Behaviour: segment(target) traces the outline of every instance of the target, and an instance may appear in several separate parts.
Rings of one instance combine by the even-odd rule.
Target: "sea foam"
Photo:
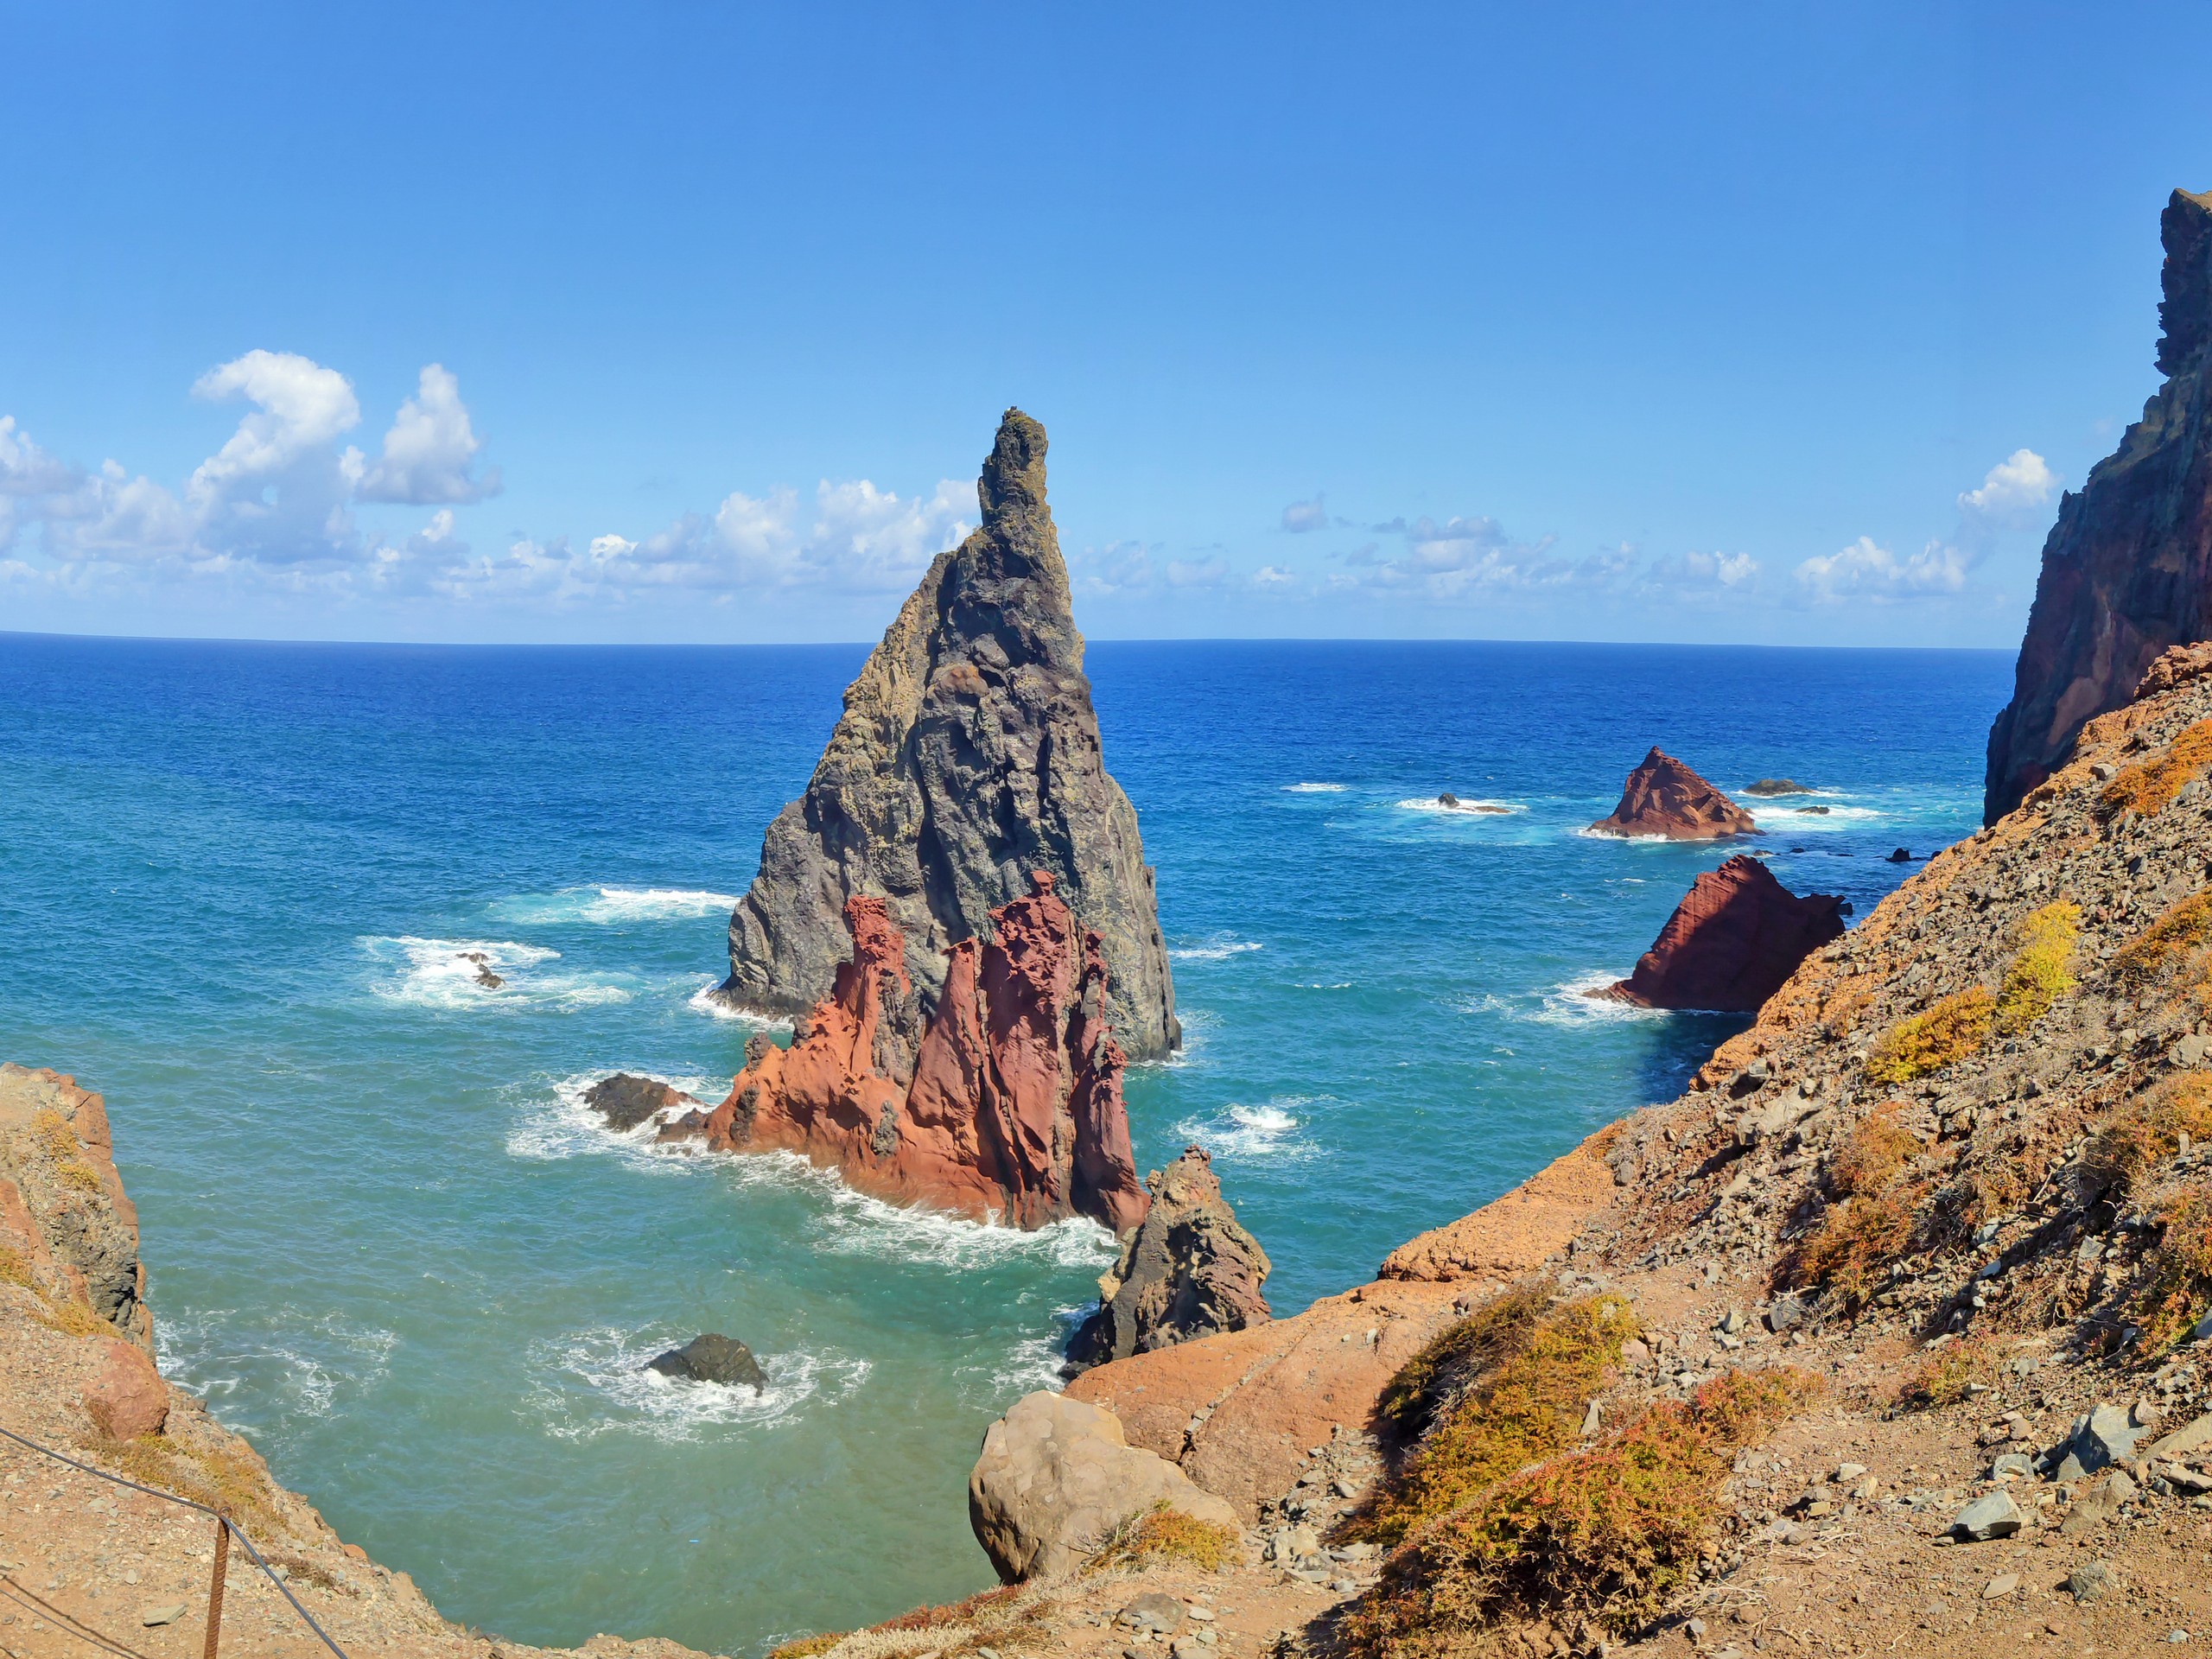
[[[660,887],[645,888],[595,886],[564,889],[550,894],[524,895],[498,901],[491,908],[499,918],[527,925],[547,925],[579,923],[606,925],[693,918],[728,912],[739,902],[737,897],[709,890]]]
[[[1237,955],[1260,950],[1264,947],[1260,943],[1237,940],[1225,934],[1217,934],[1200,944],[1167,949],[1166,955],[1174,961],[1208,961],[1224,960]]]
[[[1246,1160],[1284,1161],[1302,1160],[1313,1154],[1313,1146],[1299,1135],[1303,1120],[1294,1113],[1327,1100],[1328,1096],[1280,1096],[1257,1105],[1230,1103],[1220,1115],[1210,1118],[1189,1117],[1176,1124],[1174,1134],[1205,1147],[1210,1154]]]
[[[526,1351],[532,1382],[524,1396],[545,1432],[564,1440],[589,1440],[610,1433],[633,1433],[667,1441],[695,1440],[717,1427],[772,1427],[817,1397],[830,1404],[849,1398],[863,1385],[873,1367],[864,1359],[831,1352],[786,1351],[756,1355],[769,1383],[763,1389],[673,1379],[646,1369],[649,1360],[687,1341],[694,1332],[658,1324],[633,1331],[603,1325],[532,1341]]]
[[[1337,793],[1344,791],[1346,786],[1341,784],[1328,782],[1300,782],[1283,786],[1286,792],[1302,793]]]
[[[515,942],[436,939],[409,936],[366,936],[356,941],[373,965],[371,989],[384,1001],[417,1007],[448,1010],[530,1006],[575,1007],[631,1001],[633,992],[607,976],[540,971],[544,964],[561,959],[558,950]],[[505,982],[497,988],[484,985],[478,976],[485,967]]]

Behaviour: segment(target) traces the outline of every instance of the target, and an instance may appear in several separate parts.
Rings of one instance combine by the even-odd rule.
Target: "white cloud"
[[[1281,567],[1268,565],[1255,572],[1252,579],[1253,586],[1263,591],[1280,591],[1295,585],[1297,579],[1294,572]]]
[[[1970,515],[2014,527],[2032,518],[2049,501],[2059,481],[2043,457],[2023,447],[1990,469],[1980,486],[1957,497],[1961,515]]]
[[[60,493],[75,487],[81,479],[76,470],[59,461],[19,429],[13,416],[0,416],[0,497],[25,497]]]
[[[435,362],[420,369],[416,395],[404,402],[384,440],[381,458],[359,480],[356,493],[361,500],[415,505],[471,504],[499,493],[502,486],[497,467],[478,479],[470,472],[481,445],[459,395],[457,377]]]
[[[1965,586],[1968,562],[1956,547],[1931,540],[1921,552],[1904,559],[1864,536],[1833,556],[1808,557],[1795,569],[1795,578],[1805,593],[1817,602],[1834,602],[1859,597],[1881,602],[1958,593]]]
[[[1756,587],[1763,568],[1760,561],[1750,554],[1689,551],[1676,559],[1654,561],[1648,571],[1649,579],[1655,586],[1681,589],[1746,592]]]
[[[1305,533],[1326,528],[1329,523],[1323,494],[1318,493],[1309,501],[1296,501],[1286,506],[1281,515],[1281,529],[1292,533]]]
[[[1230,571],[1226,560],[1217,556],[1199,560],[1171,560],[1165,568],[1166,580],[1170,587],[1179,588],[1209,588],[1221,586],[1229,578]]]
[[[271,566],[319,562],[356,555],[359,550],[346,505],[361,467],[358,450],[334,451],[334,442],[359,421],[359,404],[346,377],[297,354],[256,350],[207,372],[193,386],[194,396],[213,402],[242,397],[256,405],[220,450],[200,464],[187,484],[184,497],[197,549],[207,555],[243,556]]]
[[[1071,588],[1078,596],[1103,597],[1146,592],[1154,587],[1154,572],[1149,551],[1141,543],[1123,540],[1102,548],[1088,547],[1068,556]]]

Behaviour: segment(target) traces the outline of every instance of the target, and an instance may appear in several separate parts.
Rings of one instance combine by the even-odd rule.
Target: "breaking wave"
[[[1341,784],[1327,782],[1300,782],[1284,786],[1285,792],[1303,793],[1332,793],[1344,792],[1346,786]]]
[[[1459,799],[1455,804],[1448,804],[1435,797],[1401,799],[1395,804],[1399,810],[1444,816],[1499,817],[1514,815],[1525,811],[1526,808],[1517,804],[1469,798]]]
[[[528,895],[499,901],[492,906],[493,914],[506,921],[540,925],[577,923],[607,925],[696,918],[731,911],[739,901],[735,896],[705,890],[582,886],[546,895]]]
[[[1205,961],[1224,960],[1237,955],[1262,950],[1262,944],[1257,942],[1238,941],[1226,935],[1216,935],[1201,944],[1167,949],[1166,955],[1174,961]]]
[[[1313,1145],[1299,1135],[1303,1122],[1294,1110],[1316,1104],[1326,1096],[1283,1096],[1258,1105],[1230,1104],[1220,1115],[1211,1118],[1189,1117],[1176,1124],[1175,1134],[1204,1147],[1211,1154],[1250,1160],[1283,1160],[1302,1159],[1313,1154]]]
[[[544,964],[561,959],[558,950],[512,942],[450,940],[404,936],[366,936],[357,941],[372,964],[372,989],[379,998],[391,1002],[442,1010],[500,1006],[579,1007],[632,1001],[632,991],[607,976],[539,971]],[[504,982],[487,986],[480,977],[486,969]]]
[[[687,1143],[660,1143],[654,1139],[658,1121],[650,1118],[627,1132],[618,1132],[583,1102],[584,1092],[594,1083],[619,1070],[665,1083],[700,1100],[703,1109],[711,1109],[728,1091],[728,1083],[702,1076],[671,1076],[636,1067],[610,1066],[564,1077],[530,1101],[505,1144],[508,1155],[530,1161],[553,1161],[586,1154],[612,1152],[626,1154],[636,1162],[661,1169],[670,1168],[671,1160],[688,1160],[697,1149]]]

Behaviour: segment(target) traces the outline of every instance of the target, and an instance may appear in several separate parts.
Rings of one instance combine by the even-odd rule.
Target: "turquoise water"
[[[863,649],[491,650],[144,643],[0,635],[0,1056],[67,1070],[108,1096],[124,1173],[140,1205],[165,1369],[207,1395],[347,1537],[413,1574],[449,1616],[529,1641],[575,1643],[601,1629],[738,1651],[802,1629],[844,1627],[991,1581],[965,1522],[964,1477],[990,1416],[1053,1373],[1054,1348],[1110,1249],[1087,1223],[1027,1236],[888,1210],[786,1161],[658,1154],[596,1129],[574,1104],[582,1081],[626,1066],[719,1093],[749,1031],[696,1000],[722,973],[727,908],[751,878],[766,818],[804,784]],[[1900,842],[1923,854],[1974,828],[1983,737],[2010,679],[2002,654],[1300,643],[1094,645],[1090,660],[1110,764],[1141,810],[1190,1046],[1177,1063],[1132,1071],[1128,1094],[1141,1166],[1199,1141],[1274,1261],[1278,1312],[1362,1281],[1399,1241],[1483,1203],[1620,1112],[1670,1094],[1733,1021],[1601,1007],[1575,988],[1625,973],[1714,850],[1583,837],[1655,740],[1728,787],[1779,772],[1819,785],[1827,817],[1758,808],[1782,879],[1870,907],[1904,873],[1880,857]],[[683,1390],[639,1370],[656,1351],[706,1328],[744,1338],[774,1383],[764,1396]],[[487,950],[509,987],[482,993],[453,953]],[[1499,817],[1436,810],[1443,790],[1513,808]]]

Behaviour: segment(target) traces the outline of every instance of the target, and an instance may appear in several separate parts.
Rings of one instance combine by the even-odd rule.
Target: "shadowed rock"
[[[1793,895],[1759,860],[1741,854],[1699,875],[1631,976],[1596,995],[1649,1007],[1754,1013],[1786,982],[1808,954],[1844,933],[1841,897],[1824,894]]]
[[[658,1079],[618,1072],[586,1088],[582,1098],[586,1106],[601,1115],[613,1131],[626,1132],[665,1110],[700,1105],[695,1098]]]
[[[1035,420],[1008,410],[979,482],[982,528],[936,561],[845,695],[844,711],[804,796],[785,808],[766,830],[759,874],[731,917],[729,976],[717,994],[734,1006],[782,1015],[798,1015],[827,995],[846,952],[843,906],[858,893],[879,897],[906,943],[905,970],[922,1015],[938,1007],[953,946],[984,935],[992,910],[1023,897],[1033,868],[1050,872],[1081,931],[1096,934],[1112,986],[1115,1030],[1128,1053],[1155,1058],[1179,1044],[1170,972],[1135,810],[1106,768],[1046,486],[1046,433]]]
[[[682,1348],[666,1351],[647,1363],[646,1369],[676,1379],[764,1389],[768,1380],[747,1344],[718,1333],[703,1333]]]

